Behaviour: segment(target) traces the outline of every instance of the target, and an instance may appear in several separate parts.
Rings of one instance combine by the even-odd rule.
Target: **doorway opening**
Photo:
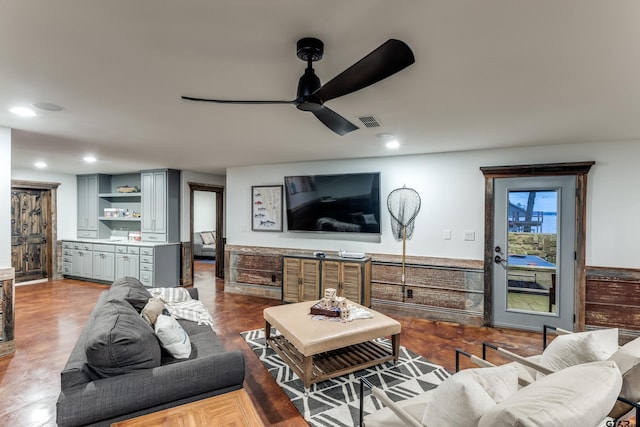
[[[190,191],[190,207],[191,265],[191,283],[194,283],[194,279],[199,273],[208,274],[214,273],[215,277],[224,278],[224,247],[223,226],[223,203],[224,187],[213,185],[193,183],[189,183]]]

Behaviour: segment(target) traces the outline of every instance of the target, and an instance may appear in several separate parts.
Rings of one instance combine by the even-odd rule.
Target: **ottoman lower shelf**
[[[397,360],[398,355],[375,342],[368,341],[329,351],[309,356],[304,356],[282,335],[272,335],[266,341],[273,349],[302,380],[306,388],[315,383],[347,374],[392,360]]]

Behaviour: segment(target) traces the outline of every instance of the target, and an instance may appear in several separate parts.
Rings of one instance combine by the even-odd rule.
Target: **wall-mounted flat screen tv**
[[[369,233],[381,233],[380,218],[380,172],[375,173],[356,173],[325,175],[288,176],[284,178],[285,182],[285,192],[288,231],[338,232]]]

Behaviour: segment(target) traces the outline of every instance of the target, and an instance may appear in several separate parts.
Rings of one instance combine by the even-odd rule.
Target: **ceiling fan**
[[[324,105],[326,101],[360,90],[392,75],[407,67],[415,62],[413,52],[404,42],[394,39],[390,39],[356,63],[323,85],[315,74],[312,63],[323,58],[323,42],[315,38],[308,37],[300,39],[297,43],[297,57],[308,63],[303,75],[299,79],[296,99],[290,101],[270,100],[233,100],[211,99],[186,96],[181,97],[186,100],[230,104],[293,104],[300,110],[310,112],[331,130],[340,135],[344,135],[359,128],[352,123]]]

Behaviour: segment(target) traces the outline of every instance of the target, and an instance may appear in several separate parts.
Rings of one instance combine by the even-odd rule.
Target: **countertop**
[[[132,246],[137,246],[154,247],[159,246],[180,245],[180,242],[162,242],[140,241],[124,239],[120,240],[104,239],[63,239],[64,241],[97,244],[127,245]]]

